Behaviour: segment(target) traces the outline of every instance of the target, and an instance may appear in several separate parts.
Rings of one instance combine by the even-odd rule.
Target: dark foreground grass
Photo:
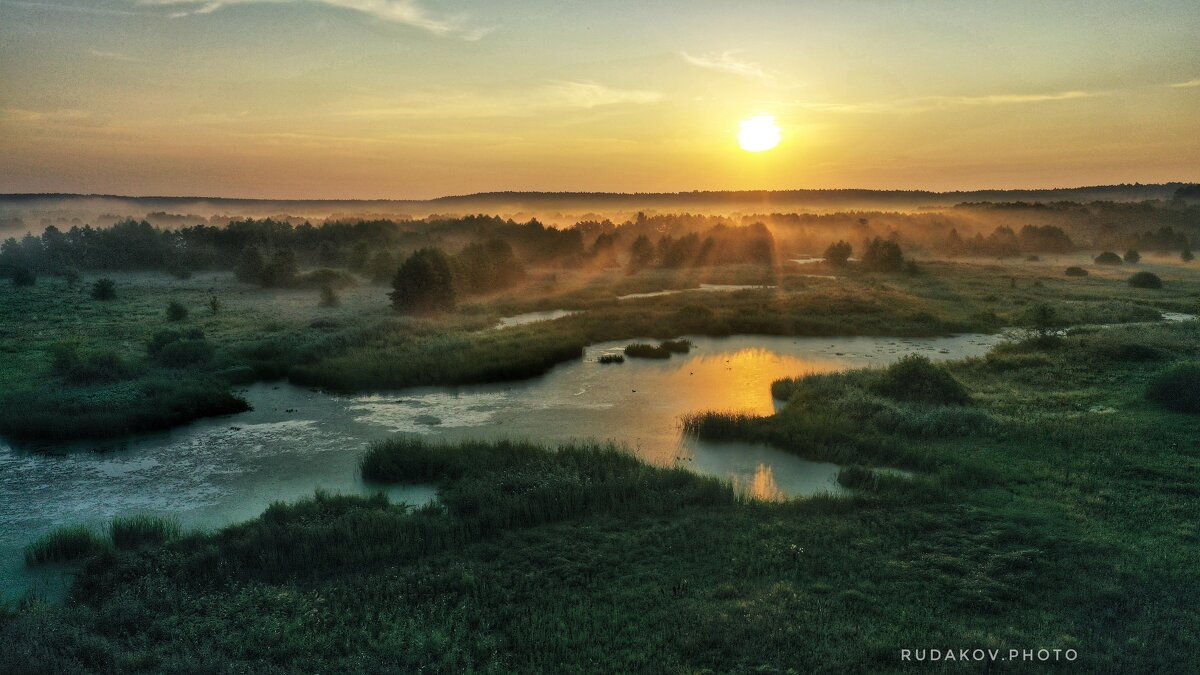
[[[246,401],[230,392],[228,383],[218,378],[187,376],[175,379],[161,377],[82,387],[65,387],[53,384],[12,392],[0,399],[0,436],[22,441],[65,441],[86,438],[100,438],[126,435],[139,432],[166,429],[203,417],[241,412],[250,409]]]
[[[573,447],[551,452],[522,443],[465,443],[446,447],[403,438],[375,446],[362,458],[363,475],[376,482],[434,482],[441,502],[415,510],[377,498],[327,496],[271,507],[261,518],[211,534],[195,534],[137,551],[110,551],[92,558],[62,607],[33,602],[0,618],[0,670],[7,672],[756,672],[886,672],[923,669],[900,660],[900,649],[1075,649],[1075,662],[1007,664],[1016,672],[1032,669],[1068,672],[1197,672],[1200,665],[1200,599],[1189,590],[1200,584],[1200,457],[1194,447],[1200,416],[1167,411],[1142,398],[1148,381],[1200,352],[1200,325],[1182,325],[1076,333],[1052,348],[1018,344],[1006,352],[1043,358],[1001,368],[983,358],[949,365],[948,371],[971,395],[973,406],[898,401],[871,389],[878,370],[808,378],[789,384],[788,403],[773,419],[713,417],[729,437],[750,437],[764,425],[793,451],[845,458],[840,480],[854,496],[768,504],[741,501],[728,485],[677,470],[651,468],[609,447]],[[1121,360],[1129,343],[1155,350],[1156,360]],[[909,479],[872,467],[904,463],[921,471]],[[805,439],[814,432],[826,433],[827,445]]]

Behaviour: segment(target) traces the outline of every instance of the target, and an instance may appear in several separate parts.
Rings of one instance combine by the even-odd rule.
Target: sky
[[[721,189],[860,188],[932,190],[1055,187],[1132,182],[1200,181],[1200,4],[1194,0],[1092,1],[792,0],[775,2],[579,0],[0,0],[0,192],[56,192],[280,198],[417,198],[500,190],[653,192]],[[739,122],[757,115],[774,115],[782,142],[768,152],[748,153],[738,147]]]

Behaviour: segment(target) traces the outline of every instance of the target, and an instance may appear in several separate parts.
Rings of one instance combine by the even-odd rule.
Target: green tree
[[[656,255],[654,246],[646,235],[643,234],[636,238],[631,246],[630,253],[629,272],[636,272],[653,264]]]
[[[103,301],[108,301],[116,298],[116,291],[114,281],[108,278],[101,278],[94,283],[91,292],[91,297],[96,300]]]
[[[167,307],[166,313],[168,320],[175,322],[183,321],[188,315],[188,310],[184,305],[177,301],[171,300]]]
[[[836,267],[840,267],[845,265],[852,253],[852,246],[847,242],[843,241],[839,241],[830,245],[825,251],[824,255],[826,262]]]
[[[1133,249],[1128,249],[1123,258],[1124,262],[1131,264],[1135,264],[1139,262],[1141,258],[1139,252]]]
[[[19,267],[12,272],[11,279],[13,284],[20,287],[29,286],[33,286],[36,282],[36,277],[33,271],[26,267]]]
[[[237,279],[246,283],[262,283],[266,266],[264,258],[257,247],[250,246],[244,249],[235,268],[235,275]]]
[[[290,248],[284,248],[276,251],[272,256],[264,271],[262,282],[264,286],[273,287],[284,287],[289,286],[294,282],[297,271],[297,264],[295,255]]]
[[[863,267],[871,271],[880,272],[895,272],[901,270],[904,264],[903,253],[897,243],[877,238],[867,242],[864,248],[862,259]]]
[[[393,279],[393,291],[389,294],[395,309],[404,313],[423,314],[454,310],[456,299],[450,260],[442,250],[434,248],[425,248],[415,252],[400,266]]]

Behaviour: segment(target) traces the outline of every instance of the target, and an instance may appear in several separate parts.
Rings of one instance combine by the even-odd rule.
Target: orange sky
[[[881,2],[613,3],[420,0],[0,0],[0,190],[302,198],[414,198],[492,190],[670,191],[700,189],[835,187],[958,189],[1200,180],[1200,7],[1193,2],[994,2]],[[745,153],[736,140],[740,120],[762,113],[776,116],[784,141],[768,153]]]

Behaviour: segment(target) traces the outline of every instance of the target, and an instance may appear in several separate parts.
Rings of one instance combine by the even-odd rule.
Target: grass
[[[1166,410],[1142,398],[1146,387],[1163,373],[1200,358],[1200,323],[1074,330],[1053,347],[1026,342],[1000,352],[1027,360],[998,369],[984,357],[943,366],[974,400],[971,406],[893,399],[872,389],[883,369],[807,377],[775,385],[787,404],[774,416],[710,415],[692,421],[740,440],[768,439],[809,458],[836,458],[853,496],[770,503],[740,501],[728,485],[683,471],[650,467],[611,447],[579,446],[548,450],[523,443],[465,443],[444,447],[403,436],[375,446],[362,459],[363,476],[379,482],[433,482],[441,501],[417,510],[376,498],[324,496],[272,507],[259,518],[219,531],[97,556],[84,567],[64,607],[33,602],[0,616],[0,670],[7,672],[145,671],[500,672],[889,672],[905,670],[898,650],[917,646],[1076,649],[1081,657],[1068,668],[1088,672],[1193,672],[1200,668],[1200,599],[1186,591],[1199,583],[1200,461],[1194,451],[1200,417]],[[1124,359],[1128,344],[1155,351],[1156,359]],[[911,479],[877,469],[888,465],[915,469]]]
[[[87,526],[65,526],[54,530],[42,538],[29,545],[25,552],[26,563],[32,566],[53,563],[69,562],[87,558],[105,550],[107,542],[101,539]]]
[[[147,515],[140,515],[114,517],[110,525],[110,535],[113,545],[120,549],[133,549],[150,545],[160,545],[178,538],[182,532],[178,520]]]
[[[603,364],[619,364],[624,363],[625,357],[620,354],[604,354],[598,358],[598,363]]]
[[[1186,363],[1174,367],[1155,376],[1148,384],[1145,395],[1147,399],[1169,410],[1186,413],[1200,413],[1200,363]]]
[[[287,378],[302,384],[343,391],[490,382],[538,376],[559,363],[579,358],[586,344],[644,336],[666,341],[682,335],[870,335],[925,336],[1026,324],[1029,306],[1050,304],[1063,325],[1157,320],[1162,311],[1194,312],[1199,283],[1184,267],[1149,257],[1138,266],[1163,278],[1165,287],[1152,294],[1128,286],[1119,269],[1096,268],[1087,279],[1064,279],[1059,270],[1071,263],[1087,263],[1087,252],[1066,256],[1045,256],[1037,262],[922,261],[923,275],[867,275],[856,269],[837,270],[837,279],[815,279],[803,275],[828,271],[820,266],[734,266],[688,270],[648,270],[632,276],[620,271],[534,271],[524,287],[491,296],[442,319],[405,319],[392,313],[384,289],[354,282],[344,271],[313,270],[306,279],[340,286],[338,307],[318,307],[312,289],[262,289],[238,283],[227,273],[198,272],[183,280],[163,273],[110,274],[119,293],[103,303],[88,296],[93,277],[74,287],[52,277],[0,296],[0,387],[5,411],[33,400],[40,407],[28,422],[12,411],[0,415],[0,435],[38,440],[84,438],[166,428],[203,416],[241,410],[221,382]],[[204,339],[184,337],[149,354],[146,345],[172,326],[161,310],[171,300],[189,310],[185,336],[197,331]],[[549,323],[489,330],[499,316],[549,309],[574,309],[582,312]],[[672,288],[696,288],[700,283],[775,286],[724,293],[698,291],[617,302],[618,295]],[[68,336],[78,343],[81,359],[74,373],[54,369],[52,347]],[[144,393],[166,378],[177,385],[161,407]]]

